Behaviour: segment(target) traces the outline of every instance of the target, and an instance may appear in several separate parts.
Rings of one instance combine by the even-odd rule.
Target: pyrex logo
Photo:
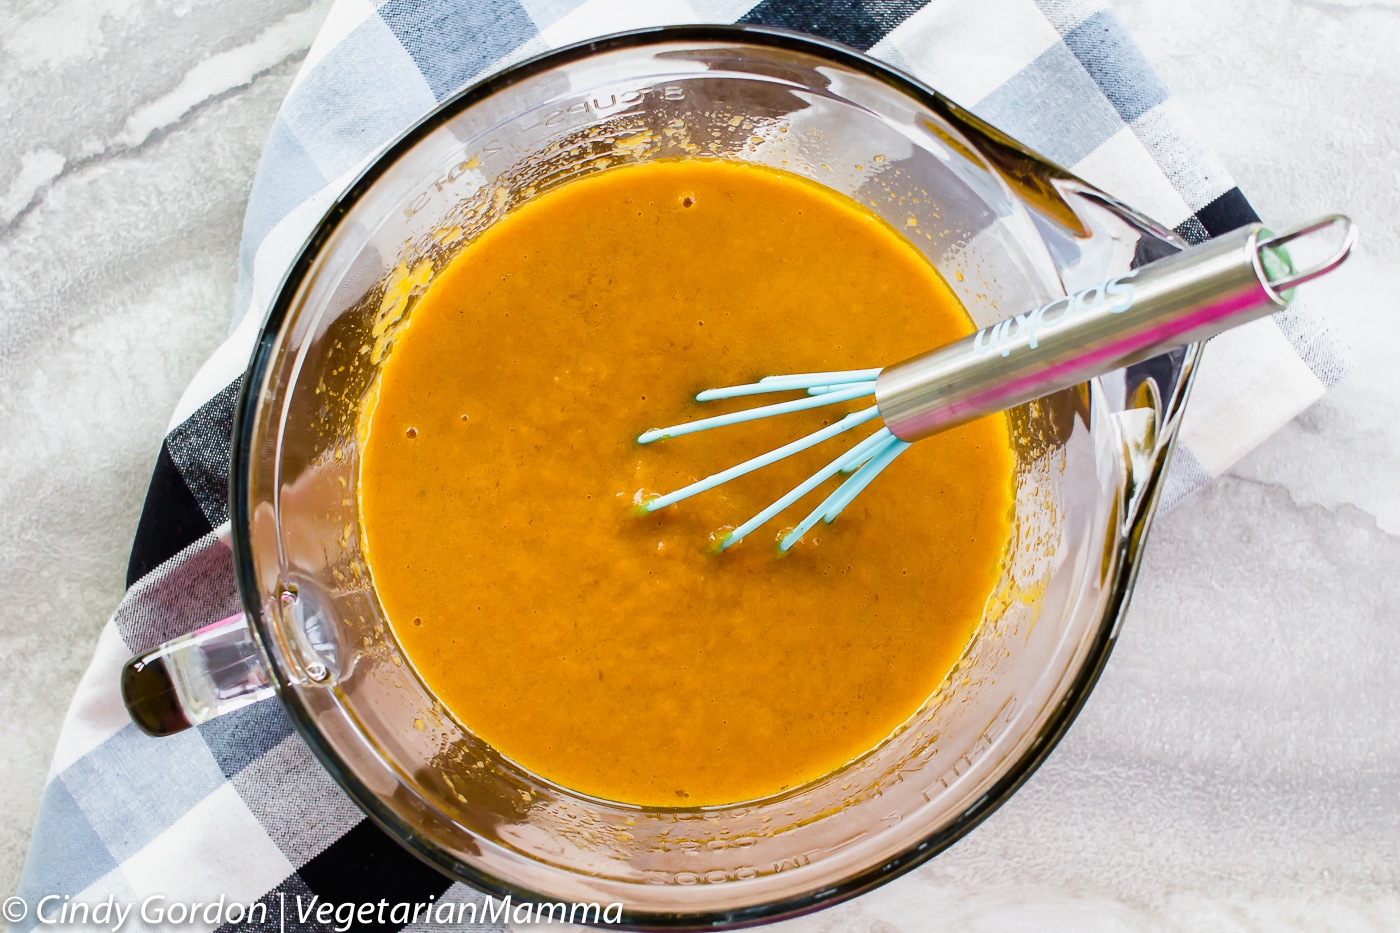
[[[1059,329],[1075,318],[1104,311],[1114,314],[1121,314],[1132,306],[1134,298],[1134,288],[1130,281],[1137,273],[1133,271],[1052,302],[1034,310],[1006,319],[979,331],[973,338],[973,352],[983,356],[996,350],[1003,358],[1010,355],[1013,340],[1025,336],[1029,349],[1036,349],[1042,337]]]

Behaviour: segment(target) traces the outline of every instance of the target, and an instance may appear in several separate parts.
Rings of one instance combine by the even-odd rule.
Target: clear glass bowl
[[[232,536],[247,622],[233,622],[231,645],[243,636],[301,733],[332,775],[380,826],[431,865],[485,891],[539,901],[622,902],[628,926],[727,926],[793,915],[846,899],[907,871],[956,841],[1007,799],[1049,753],[1079,709],[1102,668],[1124,609],[1173,440],[1196,348],[1061,393],[1013,413],[1019,465],[1016,513],[1007,571],[959,665],[919,712],[880,747],[815,783],[758,802],[699,809],[650,809],[604,802],[552,785],[506,760],[451,720],[394,644],[359,546],[357,414],[394,327],[413,307],[385,297],[405,274],[436,272],[496,218],[553,185],[624,162],[684,156],[738,160],[785,168],[853,196],[903,228],[910,213],[931,236],[915,240],[983,325],[1181,248],[1174,235],[1043,160],[911,79],[856,53],[797,34],[732,27],[683,27],[627,33],[555,52],[515,67],[451,98],[375,160],[329,212],[290,271],[255,350],[237,412],[232,473]],[[213,683],[205,716],[260,694]]]

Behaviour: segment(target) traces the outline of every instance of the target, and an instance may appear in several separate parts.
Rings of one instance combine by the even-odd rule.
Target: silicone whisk
[[[643,500],[640,512],[651,513],[875,421],[879,427],[779,499],[718,539],[718,549],[727,549],[838,474],[848,477],[777,544],[785,552],[818,522],[831,522],[892,462],[916,441],[991,413],[1003,411],[1170,350],[1202,340],[1288,306],[1294,288],[1330,272],[1345,260],[1356,242],[1356,228],[1346,216],[1333,215],[1276,236],[1256,223],[991,325],[959,341],[888,366],[866,369],[770,376],[753,383],[706,390],[695,396],[698,402],[774,393],[803,393],[794,399],[644,432],[637,439],[642,445],[728,425],[872,397],[875,403],[813,433],[672,492]],[[1284,246],[1318,234],[1341,238],[1326,259],[1295,271]]]

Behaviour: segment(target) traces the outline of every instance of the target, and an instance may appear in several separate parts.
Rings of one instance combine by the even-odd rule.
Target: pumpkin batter
[[[817,778],[877,746],[931,695],[965,647],[998,580],[1012,506],[1013,458],[1005,416],[993,416],[921,442],[901,456],[830,526],[817,526],[784,558],[775,557],[775,542],[840,481],[837,477],[722,556],[706,546],[716,529],[741,523],[868,432],[831,442],[649,516],[633,514],[638,497],[673,489],[809,432],[859,406],[836,406],[639,446],[634,439],[644,429],[754,404],[752,399],[702,405],[689,401],[697,390],[772,374],[879,366],[966,335],[974,326],[946,283],[917,251],[881,219],[843,196],[786,172],[693,158],[618,167],[574,181],[525,203],[467,246],[430,285],[392,345],[369,417],[359,488],[364,540],[374,584],[401,648],[424,682],[461,724],[516,763],[554,782],[603,799],[653,806],[715,805],[763,797]]]

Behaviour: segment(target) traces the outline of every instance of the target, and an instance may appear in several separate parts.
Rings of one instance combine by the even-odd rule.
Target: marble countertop
[[[1281,226],[1337,209],[1352,214],[1364,234],[1356,260],[1313,292],[1355,348],[1358,364],[1349,378],[1215,483],[1158,520],[1128,621],[1103,679],[1067,738],[1029,784],[974,834],[921,870],[847,905],[785,925],[802,931],[835,930],[1063,930],[1400,930],[1400,424],[1393,412],[1400,388],[1400,0],[1117,0],[1116,10],[1264,217]],[[0,12],[0,464],[0,750],[0,894],[14,888],[62,715],[103,623],[122,594],[127,554],[159,443],[178,394],[227,330],[243,209],[265,134],[328,5],[325,0],[222,4],[192,0],[7,0]]]

